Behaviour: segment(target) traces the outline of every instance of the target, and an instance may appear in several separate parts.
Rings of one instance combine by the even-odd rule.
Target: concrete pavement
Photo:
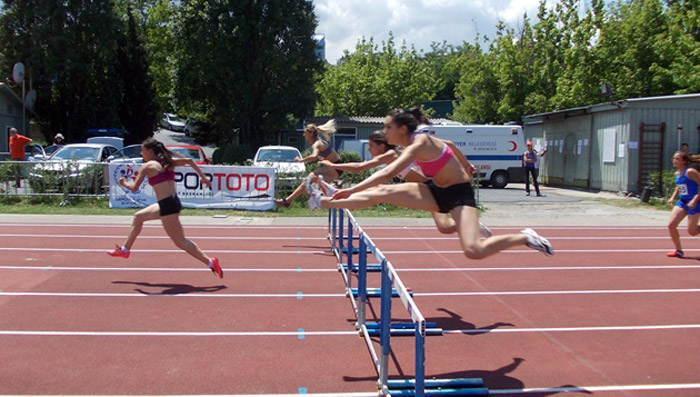
[[[546,187],[542,187],[543,197],[525,196],[524,185],[511,184],[505,189],[479,189],[479,200],[486,209],[481,218],[488,226],[665,226],[671,213],[649,206],[635,206],[639,199],[621,197],[611,192],[594,192]],[[240,225],[315,226],[325,226],[327,221],[326,217],[246,217],[230,215],[226,217],[212,216],[184,216],[180,218],[183,224],[200,224],[229,226]],[[131,216],[63,215],[28,215],[0,214],[0,222],[35,223],[106,223],[127,225],[131,223]],[[361,218],[361,224],[368,226],[429,226],[433,225],[433,219],[429,218]],[[606,202],[618,203],[612,205]]]

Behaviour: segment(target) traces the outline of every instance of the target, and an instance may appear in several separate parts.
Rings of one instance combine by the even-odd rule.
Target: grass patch
[[[63,197],[57,196],[1,196],[0,201],[0,213],[7,214],[50,214],[73,215],[132,215],[139,209],[135,208],[109,208],[108,198],[93,198],[83,197],[73,198],[67,202],[63,202]],[[307,208],[305,200],[298,200],[289,208],[280,208],[270,211],[252,211],[213,209],[183,209],[181,216],[205,216],[224,215],[238,217],[327,217],[327,210],[312,211]],[[380,205],[361,210],[356,210],[352,213],[359,217],[395,217],[428,218],[432,215],[428,212],[408,209],[390,205]]]
[[[669,211],[673,208],[667,205],[666,201],[660,198],[651,198],[648,203],[642,202],[641,200],[629,199],[617,199],[595,198],[597,199],[592,199],[593,201],[621,208],[646,208],[653,207],[659,210]]]

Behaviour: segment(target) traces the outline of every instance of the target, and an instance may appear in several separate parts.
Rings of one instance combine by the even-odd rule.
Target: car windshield
[[[294,162],[294,160],[299,154],[296,150],[282,149],[261,149],[258,153],[257,160],[255,160],[259,162],[263,161],[272,162]]]
[[[52,160],[86,160],[97,161],[100,149],[95,147],[73,147],[65,146],[54,153],[51,157]]]
[[[184,122],[182,119],[175,115],[168,115],[169,120],[172,121],[185,123]]]
[[[141,156],[140,152],[141,150],[141,146],[139,145],[135,145],[133,146],[129,146],[113,154],[114,158],[140,158]]]
[[[179,154],[185,157],[193,159],[196,161],[200,161],[202,160],[200,152],[198,149],[190,148],[167,148],[174,153]]]

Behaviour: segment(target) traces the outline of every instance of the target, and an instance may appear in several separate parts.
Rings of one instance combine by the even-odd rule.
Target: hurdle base
[[[366,291],[367,295],[365,296],[370,297],[381,297],[381,289],[379,288],[368,288]],[[353,288],[351,289],[353,297],[356,298],[360,295],[357,288]],[[394,298],[400,297],[396,289],[392,289],[391,296]],[[413,296],[413,293],[411,289],[407,289],[409,293],[410,296]]]
[[[424,380],[424,396],[489,396],[489,391],[484,386],[482,378],[456,378],[454,379],[428,379]],[[386,386],[392,396],[416,396],[415,384],[416,385],[415,379],[401,379],[399,380],[388,380]]]
[[[367,267],[367,272],[370,273],[378,273],[382,271],[381,264],[368,264]],[[355,274],[359,272],[359,266],[358,264],[354,264],[352,270]],[[346,272],[348,269],[348,265],[342,265],[343,268]]]

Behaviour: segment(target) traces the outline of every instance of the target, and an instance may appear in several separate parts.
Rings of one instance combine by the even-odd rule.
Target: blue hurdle
[[[407,396],[462,395],[488,395],[488,389],[484,388],[482,379],[451,379],[425,380],[425,336],[442,335],[442,330],[434,323],[427,323],[412,298],[412,291],[406,288],[393,266],[362,229],[349,211],[332,209],[329,212],[329,237],[332,249],[338,260],[338,269],[342,274],[345,282],[346,294],[350,299],[357,321],[356,326],[366,342],[378,375],[377,386],[381,395]],[[389,355],[391,351],[390,342],[392,336],[415,337],[415,379],[388,380]],[[411,323],[391,323],[392,297],[398,297],[411,317]],[[366,308],[368,297],[381,297],[380,321],[376,323],[366,321]],[[367,289],[367,273],[378,269],[381,273],[381,287],[377,289]],[[370,338],[379,335],[381,351],[378,355]],[[352,289],[350,273],[357,273],[358,287]],[[371,254],[381,263],[377,264],[367,264],[367,253]],[[353,262],[353,255],[357,255],[358,263]],[[358,241],[358,247],[354,246],[353,241]]]

